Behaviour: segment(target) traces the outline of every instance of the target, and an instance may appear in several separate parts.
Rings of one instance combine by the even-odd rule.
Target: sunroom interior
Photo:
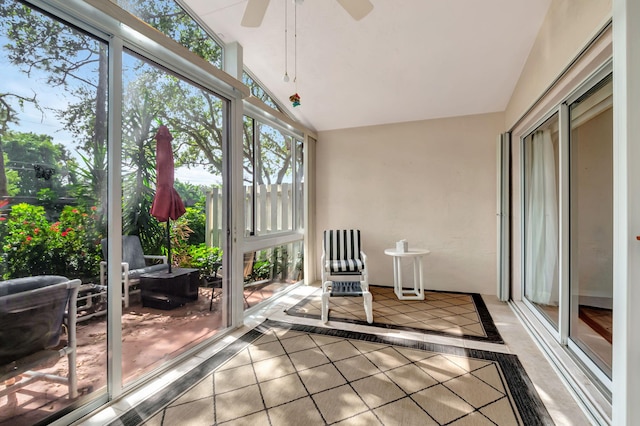
[[[524,5],[506,2],[361,1],[374,7],[363,17],[354,18],[339,0],[159,0],[155,2],[87,0],[10,0],[1,5],[0,139],[4,179],[0,179],[0,227],[3,281],[44,274],[81,280],[75,328],[78,396],[71,398],[65,386],[44,381],[22,386],[27,376],[13,373],[11,364],[0,370],[0,423],[105,424],[146,420],[150,389],[166,386],[215,353],[267,318],[280,320],[320,289],[322,236],[326,229],[359,229],[367,256],[370,285],[383,292],[397,280],[387,249],[406,239],[410,248],[429,249],[422,262],[426,295],[479,294],[506,345],[422,334],[419,341],[518,355],[549,415],[531,421],[565,424],[630,424],[640,410],[633,402],[634,389],[640,389],[632,356],[638,348],[632,326],[640,296],[629,284],[640,275],[631,259],[638,249],[625,233],[640,233],[634,190],[640,189],[632,159],[640,156],[632,142],[640,100],[632,75],[640,71],[640,30],[627,25],[640,9],[629,0],[586,2],[547,0]],[[151,213],[159,170],[155,149],[161,125],[171,132],[174,185],[186,208],[179,216],[161,221]],[[170,283],[147,272],[131,285],[131,305],[122,304],[122,235],[137,235],[146,254],[163,255],[174,268]],[[263,3],[265,16],[254,28],[240,24],[250,3]],[[290,322],[349,332],[344,323],[289,316]],[[48,374],[69,374],[66,357],[35,369]],[[0,294],[0,315],[9,313]],[[103,254],[100,242],[104,237],[110,240]],[[483,418],[500,423],[480,408]],[[386,419],[370,407],[380,424]],[[366,326],[357,333],[377,333]]]

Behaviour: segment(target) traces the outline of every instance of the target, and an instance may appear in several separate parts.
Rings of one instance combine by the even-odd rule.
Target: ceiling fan
[[[270,0],[248,0],[242,20],[241,25],[245,27],[259,27],[261,24],[269,4]],[[335,0],[357,21],[363,18],[371,12],[373,8],[373,4],[368,0]],[[295,0],[299,5],[304,0]]]

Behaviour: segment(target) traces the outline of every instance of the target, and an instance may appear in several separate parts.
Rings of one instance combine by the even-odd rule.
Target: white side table
[[[423,275],[422,258],[431,252],[429,250],[413,248],[405,252],[398,251],[394,248],[384,250],[385,255],[393,256],[394,276],[394,291],[399,300],[424,300],[424,288]],[[400,260],[404,257],[413,258],[414,280],[414,288],[411,290],[404,290],[402,283],[402,274]]]

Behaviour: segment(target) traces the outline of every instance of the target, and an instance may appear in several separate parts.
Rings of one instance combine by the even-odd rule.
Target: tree
[[[19,2],[12,0],[5,0],[0,3],[0,31],[10,42],[3,46],[8,61],[19,70],[30,77],[37,71],[46,73],[48,86],[58,87],[72,99],[65,110],[54,110],[64,127],[76,137],[78,150],[87,154],[91,168],[86,175],[91,176],[92,194],[98,194],[103,206],[106,199],[106,147],[108,70],[106,45],[98,40],[71,27],[42,14]]]
[[[16,101],[21,108],[26,102],[33,103],[38,108],[35,95],[33,97],[29,98],[13,93],[0,93],[0,197],[10,195],[8,184],[8,178],[5,164],[5,160],[3,143],[3,139],[8,129],[8,123],[18,123],[17,112],[11,101]]]
[[[25,133],[8,131],[3,138],[3,147],[7,160],[5,168],[17,173],[19,179],[17,185],[17,195],[35,197],[41,189],[47,188],[57,193],[59,197],[66,195],[64,187],[68,181],[69,171],[66,165],[72,161],[68,152],[62,144],[54,144],[51,137],[47,135],[37,135],[33,133]]]

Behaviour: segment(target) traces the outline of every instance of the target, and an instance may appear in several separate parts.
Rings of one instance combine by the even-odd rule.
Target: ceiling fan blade
[[[261,24],[266,12],[270,0],[248,0],[241,23],[242,26],[247,27],[259,27]]]
[[[340,5],[352,16],[354,20],[359,21],[367,15],[373,10],[373,4],[368,0],[337,0]]]

